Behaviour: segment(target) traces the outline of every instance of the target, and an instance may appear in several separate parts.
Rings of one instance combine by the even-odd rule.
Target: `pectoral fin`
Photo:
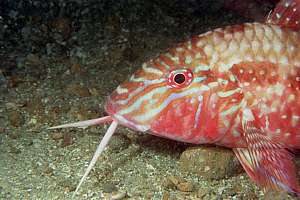
[[[244,137],[248,148],[237,148],[233,149],[235,153],[242,165],[245,170],[252,180],[265,189],[284,190],[289,192],[294,193],[300,196],[300,188],[298,183],[296,170],[293,161],[293,155],[288,149],[284,148],[281,144],[275,143],[271,140],[264,131],[256,127],[254,123],[248,121],[243,124],[243,131]]]

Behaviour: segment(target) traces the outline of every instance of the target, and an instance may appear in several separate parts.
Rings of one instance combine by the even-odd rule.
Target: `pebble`
[[[38,66],[42,65],[42,63],[38,55],[37,54],[33,54],[31,53],[27,55],[25,60],[25,64],[27,65],[34,66]]]
[[[170,198],[170,193],[168,192],[164,192],[163,197],[162,195],[162,200],[169,200]]]
[[[58,140],[63,138],[64,136],[62,132],[54,132],[51,136],[52,139],[54,140]]]
[[[71,73],[80,75],[84,75],[85,73],[85,71],[79,63],[73,63],[70,68]]]
[[[63,136],[63,140],[61,144],[61,148],[62,146],[63,148],[69,146],[73,144],[74,142],[72,135],[69,133],[65,133]]]
[[[124,199],[127,195],[127,193],[122,191],[118,191],[118,192],[107,193],[103,192],[101,198],[101,199],[106,200],[119,200]]]
[[[90,93],[88,88],[80,85],[78,84],[70,84],[69,86],[68,84],[66,91],[70,94],[75,95],[79,97],[87,97],[91,96],[91,93]]]
[[[180,162],[179,160],[180,167],[182,172],[194,174],[198,176],[202,177],[206,180],[218,180],[233,176],[243,171],[242,167],[232,151],[231,150],[219,147],[207,147],[197,147],[189,148],[185,151],[184,151],[180,157]]]
[[[116,191],[119,189],[114,185],[116,184],[110,183],[105,183],[103,186],[103,192],[107,193],[111,193]]]
[[[9,77],[8,80],[8,86],[11,88],[16,88],[19,84],[23,82],[22,78],[19,76],[17,75],[13,75]]]
[[[23,117],[21,113],[22,112],[20,112],[16,110],[10,110],[12,111],[8,111],[8,117],[10,125],[11,125],[15,127],[19,127],[23,125],[24,121]]]
[[[54,20],[53,20],[51,24],[53,29],[58,33],[61,34],[64,40],[67,40],[71,35],[72,28],[71,27],[71,20],[68,18],[58,18]]]
[[[192,192],[194,187],[192,186],[194,185],[189,182],[181,182],[183,183],[180,183],[177,185],[177,189],[180,191],[185,192]]]
[[[182,192],[191,192],[195,189],[194,188],[193,184],[187,181],[180,177],[174,176],[168,176],[165,180],[163,185],[164,185],[165,188],[170,189],[176,189]]]

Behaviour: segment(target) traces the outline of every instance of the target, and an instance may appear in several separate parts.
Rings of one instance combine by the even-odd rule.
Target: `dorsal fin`
[[[274,24],[279,25],[283,27],[291,28],[295,30],[300,30],[300,0],[281,0],[276,6],[272,13],[267,17],[267,21],[266,22],[270,24]]]

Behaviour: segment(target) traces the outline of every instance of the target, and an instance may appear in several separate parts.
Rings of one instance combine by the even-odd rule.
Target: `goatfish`
[[[129,80],[118,86],[107,99],[105,109],[108,115],[100,118],[52,127],[50,129],[73,127],[83,127],[110,122],[111,124],[93,156],[73,195],[77,193],[79,189],[108,143],[119,124],[141,132],[145,132],[162,137],[193,144],[214,144],[232,149],[251,180],[265,190],[274,190],[285,191],[300,196],[300,189],[293,160],[295,151],[300,148],[300,4],[300,0],[281,0],[267,17],[264,23],[247,23],[219,28],[194,37],[173,47],[156,57],[142,64],[141,68],[132,75]]]

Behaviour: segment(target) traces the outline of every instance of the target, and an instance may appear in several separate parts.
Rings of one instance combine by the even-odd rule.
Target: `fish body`
[[[245,145],[243,137],[239,130],[242,124],[243,110],[247,108],[251,109],[255,118],[262,128],[268,130],[268,136],[281,139],[287,146],[300,147],[300,140],[296,138],[300,128],[300,121],[297,116],[300,116],[300,101],[298,100],[300,83],[300,33],[274,25],[255,23],[246,23],[217,29],[195,37],[190,40],[171,49],[166,53],[144,64],[141,70],[137,71],[127,82],[117,88],[109,98],[106,108],[108,113],[126,126],[132,126],[140,131],[149,130],[157,135],[186,142],[199,144],[204,143],[213,143],[229,147],[241,147]],[[193,80],[188,84],[182,87],[173,87],[170,83],[170,71],[181,75],[186,68],[192,72]]]
[[[97,149],[74,194],[76,193],[87,176],[115,130],[118,124],[143,132],[147,132],[162,137],[195,144],[214,144],[232,148],[237,157],[252,180],[265,189],[285,190],[300,196],[300,190],[293,161],[292,150],[300,148],[300,0],[281,0],[271,15],[269,15],[265,23],[248,23],[221,28],[196,36],[185,42],[179,44],[159,56],[144,63],[141,68],[131,76],[129,80],[118,86],[114,92],[108,97],[105,108],[109,116],[97,119],[53,127],[51,128],[82,127],[112,121],[112,124]]]
[[[109,97],[106,106],[106,111],[110,116],[121,124],[139,131],[147,131],[155,135],[175,140],[196,144],[214,144],[232,148],[249,176],[258,184],[264,188],[281,189],[300,195],[300,190],[290,150],[300,148],[300,30],[299,26],[300,12],[300,1],[289,1],[280,1],[272,15],[268,18],[266,23],[248,23],[220,28],[208,32],[195,37],[170,49],[165,53],[143,64],[142,68],[132,75],[128,81],[118,87]]]

